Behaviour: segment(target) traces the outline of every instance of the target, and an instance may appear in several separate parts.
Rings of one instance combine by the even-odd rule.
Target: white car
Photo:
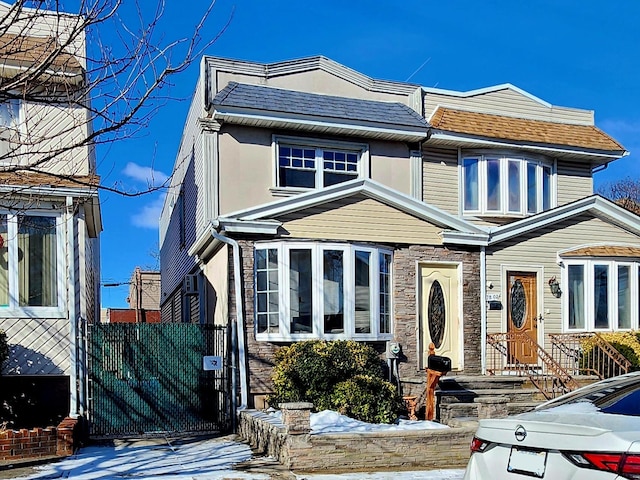
[[[640,371],[597,382],[542,404],[530,412],[506,418],[481,420],[471,446],[472,453],[463,480],[488,480],[541,478],[555,480],[598,480],[631,479],[640,480]]]

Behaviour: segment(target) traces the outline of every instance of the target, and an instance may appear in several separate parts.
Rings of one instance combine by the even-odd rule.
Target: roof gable
[[[369,179],[362,179],[342,183],[321,190],[313,191],[260,206],[232,213],[218,220],[223,229],[226,222],[231,222],[237,225],[245,222],[249,224],[264,221],[271,222],[282,216],[356,195],[377,200],[381,203],[395,208],[400,211],[444,229],[482,236],[486,235],[485,230],[466,221],[425,203],[396,191]]]
[[[588,212],[601,219],[624,229],[640,237],[640,216],[633,213],[598,195],[594,195],[572,203],[508,224],[496,228],[491,230],[488,244],[492,245],[513,238],[582,214]]]

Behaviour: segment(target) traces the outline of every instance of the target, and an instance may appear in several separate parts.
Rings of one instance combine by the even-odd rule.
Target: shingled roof
[[[384,102],[317,94],[255,85],[251,85],[231,82],[217,94],[213,101],[214,107],[230,107],[282,114],[281,113],[348,121],[374,123],[398,127],[424,128],[428,129],[429,125],[423,117],[406,105],[396,102]]]
[[[490,114],[458,110],[444,107],[439,107],[433,115],[430,121],[433,128],[442,131],[474,136],[505,140],[571,147],[591,150],[621,152],[625,151],[623,146],[595,126],[570,124],[527,119]]]
[[[626,257],[630,258],[635,257],[640,257],[640,247],[626,246],[592,246],[580,248],[571,251],[565,252],[560,256],[564,257]]]
[[[76,57],[65,51],[61,50],[61,46],[55,38],[51,37],[44,37],[20,36],[6,33],[0,36],[0,61],[4,64],[27,68],[36,65],[46,65],[48,70],[69,74],[78,75],[82,74],[84,70]]]

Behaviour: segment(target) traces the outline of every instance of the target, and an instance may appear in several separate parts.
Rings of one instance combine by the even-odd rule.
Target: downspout
[[[239,407],[236,405],[236,386],[233,387],[232,404],[234,408],[234,415],[232,420],[235,424],[235,411],[246,409],[248,403],[246,361],[246,351],[244,337],[244,313],[242,291],[241,265],[239,244],[235,240],[220,234],[212,227],[210,230],[212,237],[232,247],[234,266],[234,278],[236,310],[236,322],[232,322],[232,334],[231,338],[232,346],[232,352],[234,352],[236,346],[233,341],[237,341],[239,366],[234,365],[235,361],[235,355],[232,355],[232,366],[233,374],[232,381],[235,382],[235,370],[239,367],[240,385],[241,403]]]
[[[486,346],[487,324],[486,280],[486,247],[481,245],[480,256],[480,292],[481,314],[481,371],[484,376],[486,373]]]
[[[66,220],[67,246],[66,250],[67,262],[68,292],[67,301],[70,326],[69,366],[70,370],[70,406],[69,417],[74,418],[78,418],[78,399],[77,395],[78,377],[77,373],[79,368],[77,346],[78,336],[78,328],[76,316],[76,298],[75,294],[76,286],[75,266],[74,243],[74,217],[73,198],[67,195],[66,200]]]

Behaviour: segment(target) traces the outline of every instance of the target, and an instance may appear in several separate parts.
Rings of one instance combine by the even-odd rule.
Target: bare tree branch
[[[614,202],[622,207],[635,213],[640,215],[640,180],[628,177],[620,180],[603,185],[598,189],[598,193]]]
[[[0,9],[0,99],[0,173],[21,172],[47,175],[83,186],[91,186],[127,196],[136,196],[166,187],[168,182],[135,192],[126,191],[121,185],[96,185],[91,176],[95,175],[95,147],[131,137],[145,131],[157,111],[171,99],[171,80],[200,59],[203,54],[225,31],[232,19],[233,12],[223,26],[208,37],[207,26],[212,16],[215,0],[208,2],[192,31],[173,37],[161,28],[165,8],[164,0],[155,0],[154,9],[149,9],[149,1],[123,4],[122,0],[79,0],[78,12],[65,13],[61,0],[44,0],[38,1],[16,0],[13,4]]]

